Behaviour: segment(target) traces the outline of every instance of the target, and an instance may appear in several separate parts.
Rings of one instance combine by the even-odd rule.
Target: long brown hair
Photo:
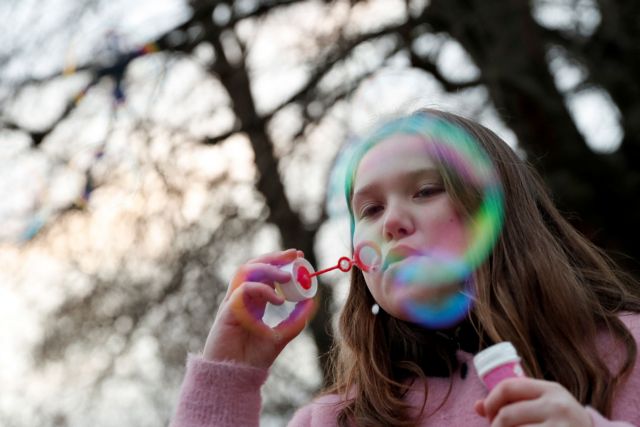
[[[474,138],[490,157],[502,182],[505,203],[503,228],[490,256],[474,273],[475,295],[474,308],[465,322],[472,324],[478,339],[478,349],[493,342],[510,341],[517,347],[529,376],[559,382],[583,404],[588,404],[606,415],[610,414],[616,388],[632,370],[637,351],[633,337],[617,315],[622,311],[640,312],[640,295],[633,279],[619,270],[607,255],[574,229],[555,208],[538,174],[522,160],[492,131],[472,121],[453,114],[434,110],[422,110],[417,112],[462,128]],[[428,398],[427,376],[449,374],[456,368],[455,343],[442,334],[395,318],[383,312],[376,316],[370,312],[374,301],[359,270],[353,269],[350,290],[339,319],[337,343],[333,350],[333,385],[325,391],[346,396],[338,415],[338,425],[345,426],[352,422],[360,426],[415,426],[423,412]],[[603,328],[624,345],[627,354],[619,371],[611,373],[599,355],[596,345],[596,334]],[[470,217],[478,200],[442,169],[444,187],[462,214]],[[410,387],[412,378],[424,379],[425,401],[416,418],[409,417],[410,406],[402,399]],[[347,190],[349,206],[351,196]]]

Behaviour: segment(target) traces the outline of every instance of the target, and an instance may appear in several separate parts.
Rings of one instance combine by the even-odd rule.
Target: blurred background
[[[640,79],[640,2],[633,0],[240,0],[236,1],[138,0],[5,0],[0,3],[0,283],[0,426],[166,426],[174,409],[187,353],[200,351],[228,281],[238,264],[262,252],[291,247],[301,249],[316,268],[327,267],[349,252],[348,228],[328,181],[340,148],[383,119],[424,107],[449,109],[491,127],[542,173],[558,204],[575,226],[637,274],[640,251]],[[333,318],[345,293],[343,276],[335,272],[324,276],[319,311],[305,332],[284,351],[264,389],[264,426],[284,426],[293,411],[319,390],[324,380]]]

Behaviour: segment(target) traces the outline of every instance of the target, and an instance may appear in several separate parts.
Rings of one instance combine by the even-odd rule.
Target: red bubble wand
[[[311,286],[311,278],[318,276],[337,269],[343,272],[349,272],[354,265],[364,272],[373,271],[381,260],[380,251],[378,247],[370,242],[362,243],[355,251],[354,259],[344,256],[339,259],[336,265],[313,273],[311,273],[304,267],[298,269],[297,276],[297,280],[304,289],[309,289]],[[365,263],[360,256],[363,250],[373,251],[372,263]]]

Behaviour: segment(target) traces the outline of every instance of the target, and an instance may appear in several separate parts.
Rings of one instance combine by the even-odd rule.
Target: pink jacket
[[[195,356],[189,356],[187,364],[187,370],[176,412],[171,425],[175,427],[202,427],[206,426],[227,427],[258,427],[261,404],[260,388],[268,376],[269,371],[229,362],[212,363]],[[485,388],[476,375],[471,354],[459,350],[458,359],[468,365],[468,373],[463,380],[458,371],[452,376],[453,382],[451,393],[442,407],[433,414],[434,409],[442,402],[448,390],[450,378],[429,378],[429,398],[424,412],[430,416],[423,416],[420,427],[445,426],[485,427],[489,425],[488,420],[476,414],[473,407],[475,401],[486,396]],[[619,389],[612,413],[612,420],[608,420],[591,408],[587,408],[592,416],[595,427],[623,427],[640,426],[640,351],[630,378]],[[336,395],[324,395],[299,409],[289,423],[288,427],[324,427],[336,425],[336,416],[341,398]],[[597,341],[604,358],[611,369],[619,367],[621,351],[616,351],[617,344],[604,334]],[[640,343],[640,314],[625,314],[620,317],[635,337],[636,342]],[[422,403],[423,385],[417,381],[407,396],[407,400],[419,407]]]

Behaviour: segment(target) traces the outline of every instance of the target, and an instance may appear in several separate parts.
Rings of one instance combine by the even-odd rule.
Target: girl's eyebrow
[[[394,177],[404,181],[409,181],[424,178],[431,178],[440,180],[440,175],[437,169],[433,168],[426,169],[422,168],[420,169],[401,172]],[[371,193],[375,192],[376,187],[378,186],[378,182],[373,182],[362,187],[355,191],[351,199],[351,205],[354,206],[357,200],[365,197]]]

